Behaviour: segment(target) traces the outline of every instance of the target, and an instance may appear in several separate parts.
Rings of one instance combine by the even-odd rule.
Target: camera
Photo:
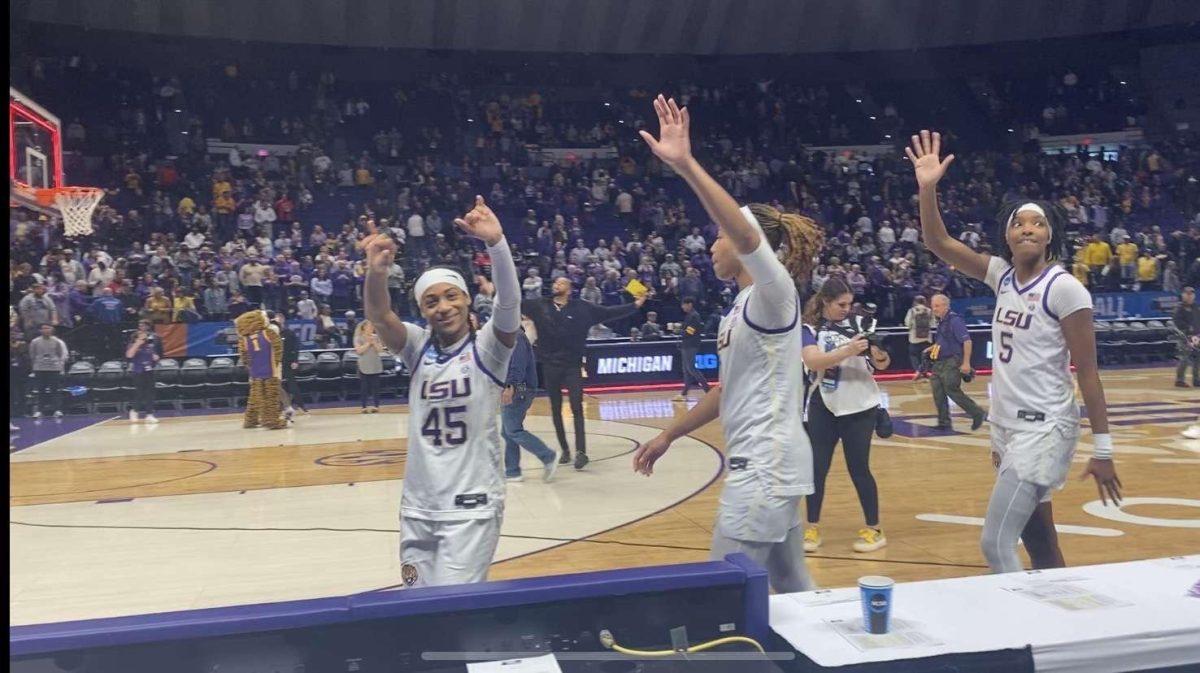
[[[864,337],[869,345],[885,351],[883,344],[884,340],[883,335],[875,333],[877,322],[873,316],[867,317],[860,315],[851,316],[849,326],[826,323],[827,328],[852,339],[858,336]],[[864,357],[870,358],[872,354],[868,351],[863,353]]]

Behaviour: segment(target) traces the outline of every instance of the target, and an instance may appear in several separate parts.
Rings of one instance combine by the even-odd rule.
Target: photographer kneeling
[[[861,318],[849,316],[854,296],[845,282],[830,278],[805,306],[802,359],[817,381],[807,405],[806,428],[811,442],[814,459],[815,492],[807,497],[808,526],[804,537],[806,551],[814,551],[822,544],[818,527],[826,481],[837,442],[841,440],[847,466],[863,510],[866,526],[860,530],[853,548],[856,552],[872,552],[888,543],[879,526],[878,490],[869,466],[871,441],[878,425],[883,426],[886,412],[881,407],[879,389],[873,377],[873,372],[890,366],[889,354],[880,348],[872,328],[865,329]],[[891,433],[881,427],[881,436]]]

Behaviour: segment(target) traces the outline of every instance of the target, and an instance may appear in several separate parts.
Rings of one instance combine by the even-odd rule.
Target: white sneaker
[[[129,421],[135,423],[139,421],[138,414],[135,410],[130,410],[129,415]]]
[[[10,420],[10,432],[19,432],[20,428],[14,423],[13,424]]]
[[[523,475],[517,475],[519,476],[506,477],[506,481],[512,483],[519,483],[524,481]]]
[[[1200,424],[1190,426],[1181,433],[1183,437],[1190,439],[1200,439]]]
[[[42,413],[39,411],[34,411],[31,416],[34,419],[39,419],[42,417]]]
[[[55,419],[56,418],[61,418],[63,417],[63,413],[60,409],[60,411],[55,411],[53,415]]]
[[[559,465],[560,451],[555,451],[555,455],[549,462],[545,463],[542,478],[543,483],[550,483],[554,477]]]
[[[145,422],[151,424],[156,424],[160,421],[152,414],[148,414],[145,419]]]

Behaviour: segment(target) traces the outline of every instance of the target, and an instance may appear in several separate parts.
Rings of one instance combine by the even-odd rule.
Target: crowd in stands
[[[21,209],[10,209],[10,343],[35,336],[42,322],[55,324],[73,350],[87,350],[70,336],[80,325],[125,326],[141,316],[157,323],[229,319],[256,305],[316,321],[320,341],[346,346],[342,316],[359,308],[364,267],[355,245],[371,220],[402,243],[389,285],[397,312],[415,318],[406,288],[423,268],[446,263],[479,274],[490,264],[482,248],[457,234],[453,222],[480,193],[499,214],[514,245],[526,296],[546,295],[555,278],[568,277],[582,300],[610,304],[632,301],[624,287],[634,278],[655,292],[647,307],[655,316],[595,330],[594,336],[654,337],[680,319],[679,300],[691,296],[712,325],[732,295],[732,287],[715,279],[707,251],[717,231],[688,190],[650,155],[635,131],[653,122],[649,88],[572,90],[559,97],[502,77],[493,84],[434,75],[417,84],[344,83],[327,71],[250,79],[230,64],[172,78],[72,57],[25,59],[14,65],[13,81],[64,119],[72,182],[103,185],[107,192],[88,238],[63,239],[60,225]],[[916,295],[970,296],[987,290],[947,268],[921,246],[914,180],[902,154],[812,151],[814,145],[905,139],[923,117],[917,106],[885,101],[879,115],[864,114],[853,88],[765,81],[730,84],[674,83],[672,93],[693,109],[695,145],[704,164],[742,202],[757,200],[812,216],[826,227],[828,241],[807,290],[842,276],[863,302],[876,303],[883,324],[898,324]],[[1063,263],[1096,292],[1200,286],[1200,143],[1179,137],[1101,157],[1083,152],[1049,156],[1019,141],[960,155],[941,191],[943,215],[950,230],[977,251],[996,250],[995,212],[1001,202],[1021,198],[1056,200],[1069,212],[1072,257]],[[992,122],[1043,132],[1114,130],[1139,115],[1137,98],[1103,75],[1087,78],[1065,70],[1050,81],[990,82],[997,101]],[[279,142],[296,146],[294,153],[211,154],[205,144],[209,136],[232,142]],[[543,161],[532,147],[613,148],[612,158]],[[480,281],[475,308],[485,318],[490,304],[488,283]],[[956,129],[944,128],[952,148]],[[1024,95],[1039,104],[1020,107]]]

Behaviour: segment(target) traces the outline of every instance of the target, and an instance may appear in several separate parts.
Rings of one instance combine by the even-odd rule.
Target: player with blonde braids
[[[743,552],[767,569],[771,585],[777,592],[793,592],[815,588],[805,563],[799,508],[803,496],[814,492],[812,450],[802,422],[804,367],[798,355],[802,348],[800,323],[801,305],[797,284],[808,278],[825,236],[812,220],[759,204],[740,208],[730,195],[700,166],[690,152],[688,110],[661,96],[654,103],[661,127],[658,140],[644,130],[641,134],[655,155],[687,181],[721,231],[711,250],[714,271],[720,279],[736,281],[740,291],[719,327],[720,385],[711,389],[691,411],[635,452],[634,470],[648,476],[674,440],[721,416],[729,469],[720,498],[710,555],[717,560],[732,552]]]

